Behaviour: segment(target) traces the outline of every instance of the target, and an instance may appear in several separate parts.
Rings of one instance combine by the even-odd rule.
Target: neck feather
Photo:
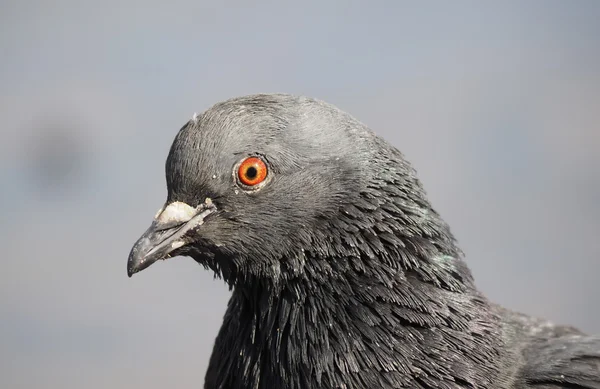
[[[326,259],[311,258],[303,276],[286,282],[283,286],[267,285],[258,281],[235,287],[224,318],[224,322],[216,341],[206,379],[205,388],[313,388],[322,387],[371,388],[428,387],[429,383],[442,381],[452,388],[485,387],[494,382],[497,372],[492,361],[499,357],[499,322],[492,309],[473,287],[469,270],[461,260],[445,256],[432,260],[431,266],[422,265],[412,269],[392,268],[385,265],[349,258],[343,263]]]

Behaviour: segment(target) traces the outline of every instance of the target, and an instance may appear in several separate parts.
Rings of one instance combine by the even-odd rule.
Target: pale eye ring
[[[237,170],[235,174],[238,182],[242,187],[252,189],[256,188],[261,184],[265,182],[269,172],[266,162],[260,156],[251,156],[241,161],[237,166]]]

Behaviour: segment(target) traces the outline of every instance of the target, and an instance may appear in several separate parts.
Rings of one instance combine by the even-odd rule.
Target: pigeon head
[[[416,175],[401,153],[349,115],[328,104],[307,98],[284,95],[256,95],[232,99],[218,104],[186,123],[176,136],[166,161],[167,200],[130,252],[127,269],[130,276],[161,259],[188,255],[226,280],[233,290],[208,366],[204,388],[523,388],[529,384],[559,387],[597,388],[597,365],[587,363],[598,357],[598,338],[584,338],[577,332],[505,310],[489,302],[476,288],[448,227],[432,207]]]
[[[351,116],[328,104],[308,98],[285,95],[256,95],[232,99],[219,103],[186,123],[176,136],[166,161],[167,201],[156,215],[150,227],[132,248],[128,262],[129,276],[160,260],[179,255],[188,256],[214,271],[232,285],[252,278],[276,282],[315,271],[314,263],[323,258],[368,257],[385,259],[385,254],[394,252],[393,258],[405,258],[406,266],[432,254],[456,254],[452,238],[446,226],[425,200],[423,191],[412,170],[399,153]]]

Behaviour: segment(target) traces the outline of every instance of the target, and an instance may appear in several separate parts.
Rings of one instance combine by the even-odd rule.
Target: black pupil
[[[256,168],[257,167],[251,166],[246,170],[246,174],[245,174],[247,178],[252,180],[253,179],[257,177],[258,172]]]

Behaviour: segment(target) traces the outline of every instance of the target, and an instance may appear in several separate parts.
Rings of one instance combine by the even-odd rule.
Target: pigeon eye
[[[267,172],[267,167],[264,161],[258,157],[249,157],[241,162],[238,169],[238,178],[241,183],[246,186],[252,187],[257,185],[261,183],[266,179],[268,171]]]

